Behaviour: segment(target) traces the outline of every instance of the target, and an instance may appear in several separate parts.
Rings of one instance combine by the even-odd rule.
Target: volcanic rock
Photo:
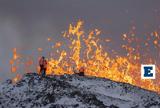
[[[35,73],[27,73],[29,74],[25,74],[21,80],[15,84],[12,83],[10,79],[5,82],[1,83],[0,88],[0,107],[3,108],[37,108],[41,107],[46,108],[160,108],[160,95],[154,92],[150,91],[125,83],[116,82],[108,79],[92,77],[87,76],[71,75],[53,76],[49,76],[42,78],[37,74]]]

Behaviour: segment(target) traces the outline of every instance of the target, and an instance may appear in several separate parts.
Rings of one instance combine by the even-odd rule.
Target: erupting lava
[[[99,36],[102,32],[98,29],[91,30],[88,32],[85,31],[83,27],[83,21],[78,21],[76,25],[70,24],[69,26],[69,30],[65,31],[63,34],[63,36],[65,40],[67,44],[65,44],[65,42],[58,42],[53,45],[55,46],[51,46],[51,53],[49,54],[48,61],[47,75],[54,74],[52,75],[56,74],[60,75],[65,74],[73,74],[74,69],[79,69],[82,67],[86,68],[85,69],[85,75],[92,76],[107,78],[116,81],[129,83],[140,87],[160,93],[160,78],[157,77],[160,75],[160,66],[157,60],[160,58],[160,45],[159,41],[160,39],[160,35],[155,31],[152,33],[146,36],[146,39],[141,39],[135,36],[135,27],[131,27],[133,28],[129,32],[122,35],[122,40],[126,43],[122,45],[122,49],[126,51],[127,52],[126,56],[122,56],[117,54],[115,54],[114,58],[110,53],[105,51],[103,46],[100,41]],[[156,66],[156,79],[154,80],[143,80],[141,79],[140,70],[141,64],[155,64]],[[17,68],[17,67],[13,65],[16,60],[20,58],[21,57],[16,55],[16,49],[14,49],[13,59],[11,61],[12,68],[12,72],[16,72]],[[153,56],[153,55],[149,53],[151,51],[150,48],[153,44],[156,51],[154,57]],[[47,38],[48,42],[52,42],[52,38]],[[106,38],[106,42],[111,42],[111,40]],[[41,47],[39,50],[42,51]]]

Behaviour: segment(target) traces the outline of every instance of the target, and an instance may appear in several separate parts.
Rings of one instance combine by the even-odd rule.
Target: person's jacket
[[[43,68],[47,68],[47,60],[46,60],[42,58],[39,60],[39,65],[43,67]]]

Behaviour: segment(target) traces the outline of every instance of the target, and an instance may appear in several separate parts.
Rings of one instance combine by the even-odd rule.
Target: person
[[[84,76],[85,68],[84,67],[80,67],[78,75],[80,76]]]
[[[40,71],[42,77],[44,77],[46,74],[47,65],[47,61],[43,55],[39,61]]]
[[[85,68],[83,67],[81,67],[78,69],[74,67],[73,66],[73,70],[74,74],[76,74],[80,76],[84,76]]]

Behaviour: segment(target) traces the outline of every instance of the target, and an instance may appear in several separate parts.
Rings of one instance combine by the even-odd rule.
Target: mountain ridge
[[[3,108],[7,108],[5,107],[11,108],[15,107],[22,108],[28,108],[33,107],[37,108],[41,107],[50,108],[106,108],[160,108],[160,95],[155,92],[150,91],[131,85],[127,83],[118,82],[103,78],[92,77],[88,76],[68,75],[63,75],[59,76],[55,75],[51,75],[44,78],[42,78],[36,73],[29,73],[24,75],[20,81],[13,85],[11,80],[8,80],[0,85],[0,106]]]

